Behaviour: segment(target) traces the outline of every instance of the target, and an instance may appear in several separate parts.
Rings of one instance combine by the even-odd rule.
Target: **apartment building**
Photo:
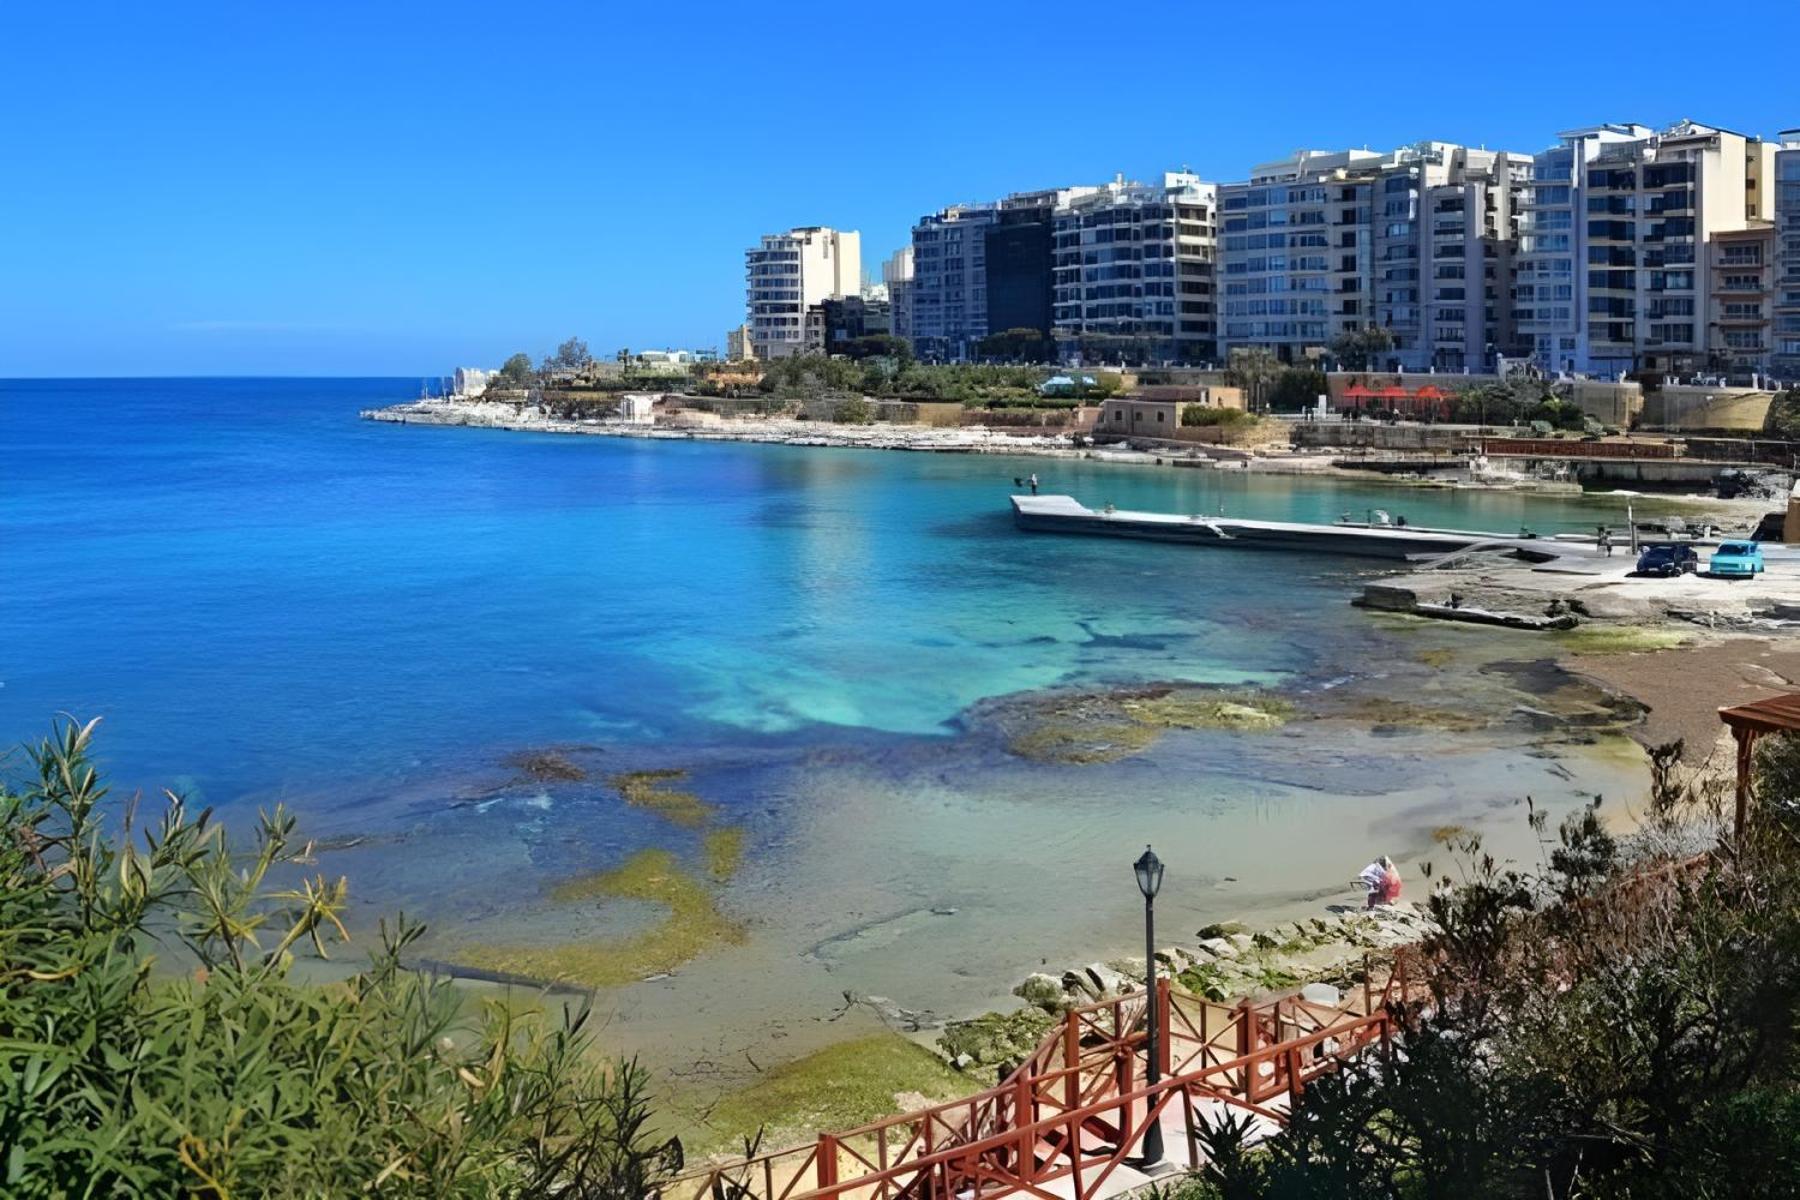
[[[823,319],[808,317],[824,299],[859,295],[861,280],[860,235],[854,231],[840,231],[825,227],[799,227],[784,233],[766,235],[746,253],[747,315],[753,357],[766,360],[822,349],[824,337]]]
[[[1305,152],[1256,168],[1249,182],[1221,187],[1225,347],[1262,346],[1289,362],[1321,357],[1335,337],[1374,324],[1386,327],[1394,343],[1383,365],[1412,370],[1481,370],[1499,353],[1518,353],[1520,339],[1513,317],[1511,291],[1520,206],[1532,169],[1529,156],[1424,141],[1383,155],[1366,150]]]
[[[1584,331],[1577,338],[1576,368],[1599,374],[1644,371],[1683,374],[1709,369],[1710,328],[1723,296],[1714,292],[1707,248],[1722,235],[1749,229],[1772,214],[1775,145],[1737,133],[1685,120],[1657,134],[1605,146],[1583,165],[1581,191],[1586,239],[1587,302]]]
[[[1734,378],[1766,375],[1770,369],[1771,347],[1771,314],[1775,232],[1773,222],[1758,221],[1741,230],[1719,231],[1705,242],[1709,283],[1708,336],[1704,369],[1720,372]]]
[[[1072,187],[1011,194],[999,201],[952,206],[922,219],[913,229],[912,341],[919,357],[939,361],[959,361],[974,356],[977,342],[992,332],[1021,327],[1035,328],[1049,336],[1051,323],[1051,234],[1056,212],[1067,203],[1099,190],[1093,187]]]
[[[1255,168],[1248,182],[1221,185],[1218,190],[1220,216],[1221,356],[1238,347],[1263,347],[1288,363],[1319,357],[1334,336],[1362,328],[1373,320],[1371,195],[1382,156],[1366,149],[1334,152],[1306,151]]]
[[[1775,238],[1771,304],[1772,346],[1770,369],[1778,379],[1800,384],[1800,128],[1781,132],[1774,170],[1773,222]]]
[[[1523,355],[1513,311],[1512,289],[1520,206],[1531,175],[1531,156],[1439,142],[1422,142],[1387,155],[1373,184],[1371,199],[1375,323],[1386,328],[1394,341],[1390,356],[1402,370],[1475,371],[1489,368],[1498,354]]]
[[[1054,218],[1053,332],[1061,358],[1070,362],[1201,363],[1217,359],[1216,277],[1217,239],[1217,187],[1185,172],[1170,172],[1157,184],[1127,183],[1121,178],[1089,194],[1072,197],[1057,208]]]
[[[883,262],[882,277],[889,296],[891,329],[893,335],[909,342],[913,340],[912,302],[914,283],[914,250],[909,244],[896,252]]]
[[[1650,137],[1651,128],[1634,124],[1608,124],[1560,132],[1558,145],[1533,157],[1530,185],[1522,198],[1519,245],[1514,276],[1514,306],[1519,336],[1533,362],[1546,371],[1586,370],[1584,351],[1588,296],[1587,218],[1583,189],[1587,164],[1605,149]]]

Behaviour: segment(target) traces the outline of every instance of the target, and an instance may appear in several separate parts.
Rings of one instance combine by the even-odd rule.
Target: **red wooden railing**
[[[1070,1010],[1025,1060],[998,1085],[956,1101],[883,1119],[849,1131],[822,1134],[808,1144],[711,1167],[663,1185],[660,1200],[993,1200],[1020,1192],[1045,1196],[1044,1184],[1069,1178],[1075,1200],[1090,1200],[1118,1167],[1134,1154],[1148,1124],[1178,1105],[1185,1134],[1184,1158],[1190,1168],[1199,1166],[1197,1105],[1225,1104],[1280,1124],[1306,1083],[1348,1057],[1392,1043],[1394,1006],[1412,999],[1404,951],[1379,989],[1368,983],[1345,1004],[1324,1006],[1290,995],[1257,1004],[1220,1005],[1171,990],[1166,979],[1157,981],[1160,1083],[1142,1085],[1148,995],[1143,992]]]

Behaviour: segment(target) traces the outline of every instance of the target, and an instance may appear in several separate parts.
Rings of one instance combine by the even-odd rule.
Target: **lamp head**
[[[1154,899],[1160,889],[1164,870],[1164,865],[1147,844],[1145,852],[1132,865],[1140,890],[1147,900]]]

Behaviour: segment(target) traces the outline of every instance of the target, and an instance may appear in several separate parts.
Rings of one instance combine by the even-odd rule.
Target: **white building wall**
[[[806,312],[824,300],[858,294],[861,283],[860,234],[855,231],[839,231],[826,227],[800,227],[783,234],[764,235],[758,246],[746,251],[747,320],[753,356],[764,359],[788,356],[806,351]]]

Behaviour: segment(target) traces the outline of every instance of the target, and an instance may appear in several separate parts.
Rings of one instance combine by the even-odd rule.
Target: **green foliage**
[[[1371,324],[1362,329],[1339,334],[1331,340],[1330,350],[1343,369],[1354,371],[1375,369],[1379,364],[1380,357],[1393,348],[1394,340],[1390,331],[1382,326]]]
[[[1272,351],[1260,346],[1233,347],[1227,357],[1226,378],[1231,385],[1243,389],[1252,410],[1262,409],[1268,388],[1283,370],[1279,360]]]
[[[976,349],[980,357],[1008,362],[1041,363],[1055,361],[1056,351],[1054,340],[1041,330],[1028,327],[1016,327],[986,336],[978,342]]]
[[[594,360],[585,341],[579,338],[571,337],[559,345],[555,353],[545,358],[542,369],[547,373],[554,371],[581,371],[593,365]]]
[[[529,387],[535,382],[537,377],[529,356],[523,352],[512,355],[504,362],[498,373],[498,378],[502,387],[519,388]]]
[[[1772,402],[1766,415],[1764,430],[1772,436],[1790,440],[1800,440],[1800,387],[1793,387],[1777,396]]]
[[[913,355],[911,345],[906,339],[886,334],[872,334],[842,342],[840,352],[848,358],[858,361],[874,357],[890,358],[902,364],[912,361]]]
[[[9,1197],[196,1196],[596,1197],[636,1200],[679,1163],[680,1146],[651,1139],[644,1073],[632,1062],[602,1063],[591,1057],[585,1010],[549,1020],[491,1002],[470,1018],[452,985],[402,970],[401,955],[422,931],[415,923],[384,924],[369,967],[332,984],[293,979],[295,956],[342,942],[346,884],[304,875],[309,847],[295,844],[295,819],[280,808],[265,815],[246,846],[172,794],[145,828],[126,812],[119,835],[109,835],[102,812],[107,791],[89,760],[94,725],[66,722],[28,752],[32,773],[0,798],[0,1191]]]
[[[1678,777],[1673,747],[1652,754],[1653,787],[1643,828],[1625,841],[1590,806],[1547,835],[1545,813],[1528,810],[1545,848],[1536,869],[1505,867],[1483,853],[1477,836],[1455,838],[1462,884],[1433,891],[1429,904],[1438,929],[1420,948],[1430,1005],[1400,1010],[1402,1054],[1368,1057],[1307,1085],[1285,1133],[1254,1149],[1234,1143],[1229,1130],[1202,1133],[1215,1160],[1203,1182],[1225,1196],[1552,1197],[1782,1196],[1800,1194],[1800,864],[1800,824],[1785,768],[1797,751],[1771,748],[1758,814],[1747,837],[1695,860],[1689,848],[1717,845],[1716,796]]]
[[[1188,404],[1181,409],[1180,424],[1187,427],[1241,427],[1257,424],[1257,417],[1243,410],[1208,406],[1203,404]]]
[[[854,397],[838,403],[834,411],[833,418],[837,423],[852,424],[871,424],[875,419],[875,408],[869,401],[861,397]]]
[[[764,371],[759,387],[763,392],[783,396],[809,398],[855,392],[865,377],[862,368],[849,360],[810,354],[789,356],[771,361]]]
[[[1317,397],[1328,394],[1327,378],[1324,373],[1315,369],[1288,368],[1280,372],[1267,392],[1266,405],[1273,412],[1295,412],[1314,407]]]

